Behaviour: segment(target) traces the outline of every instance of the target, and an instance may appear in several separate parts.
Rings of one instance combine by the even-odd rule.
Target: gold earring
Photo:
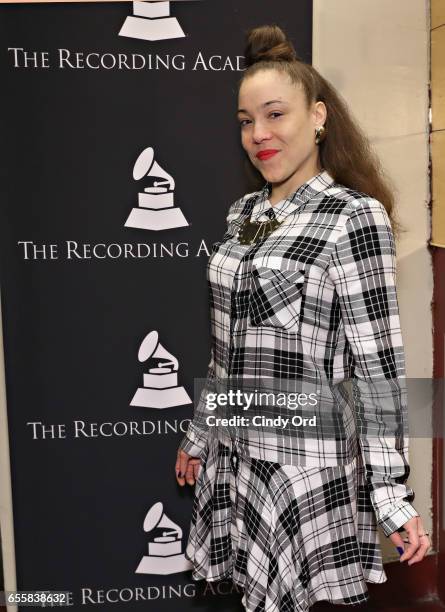
[[[315,139],[315,144],[317,144],[317,145],[324,140],[326,132],[326,130],[324,126],[320,126],[314,129],[316,134]]]

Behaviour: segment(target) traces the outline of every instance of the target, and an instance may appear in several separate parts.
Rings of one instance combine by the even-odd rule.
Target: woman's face
[[[314,103],[308,110],[302,86],[293,84],[288,76],[275,70],[262,70],[244,81],[240,88],[238,102],[238,119],[240,123],[242,145],[252,163],[261,173],[265,180],[275,183],[292,182],[293,177],[297,180],[307,180],[319,171],[318,148],[315,142],[315,127],[325,124],[326,108],[322,102]],[[256,156],[262,151],[277,151],[270,156]]]

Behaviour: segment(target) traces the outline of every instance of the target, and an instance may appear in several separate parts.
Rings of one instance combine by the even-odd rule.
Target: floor
[[[418,602],[408,606],[403,606],[399,607],[395,606],[386,606],[379,603],[369,603],[356,606],[351,606],[351,611],[358,612],[428,612],[445,612],[445,605],[439,601],[433,601]],[[323,602],[319,602],[310,608],[310,612],[334,612],[335,610],[339,611],[340,606]],[[342,609],[346,610],[348,606],[342,606]]]
[[[321,602],[318,603],[310,608],[310,612],[339,612],[340,607],[342,608],[342,612],[346,612],[349,607],[352,612],[445,612],[445,605],[437,601],[430,601],[428,602],[424,602],[405,607],[390,607],[382,606],[379,604],[365,604],[357,606],[342,606]],[[5,607],[0,606],[0,612],[7,612]]]

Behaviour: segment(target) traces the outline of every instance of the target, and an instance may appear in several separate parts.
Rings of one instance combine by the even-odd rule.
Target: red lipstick
[[[268,159],[273,156],[279,151],[275,149],[264,149],[266,150],[259,151],[256,155],[257,159],[263,160]]]

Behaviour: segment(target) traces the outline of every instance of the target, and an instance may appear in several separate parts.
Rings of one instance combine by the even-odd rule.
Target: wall
[[[443,171],[445,159],[445,36],[445,3],[441,0],[433,0],[431,6],[431,84],[432,94],[431,98],[432,110],[432,132],[431,136],[432,154],[432,184],[433,188],[432,229],[432,238],[431,245],[445,247],[445,175]],[[441,167],[442,172],[438,171]]]
[[[354,0],[354,11],[349,0],[314,0],[313,33],[313,65],[338,89],[369,136],[398,192],[397,203],[398,218],[406,229],[397,244],[398,268],[398,290],[402,330],[406,352],[407,378],[432,378],[433,361],[431,300],[433,287],[431,259],[427,246],[430,230],[428,162],[429,158],[428,138],[429,24],[429,3],[425,0]],[[412,393],[409,404],[411,440],[410,445],[410,462],[412,469],[409,481],[416,494],[414,505],[422,517],[426,529],[432,532],[431,507],[432,440],[425,423],[431,423],[432,412],[422,393],[422,400]],[[382,535],[382,545],[385,561],[398,560],[399,556],[391,542]]]

